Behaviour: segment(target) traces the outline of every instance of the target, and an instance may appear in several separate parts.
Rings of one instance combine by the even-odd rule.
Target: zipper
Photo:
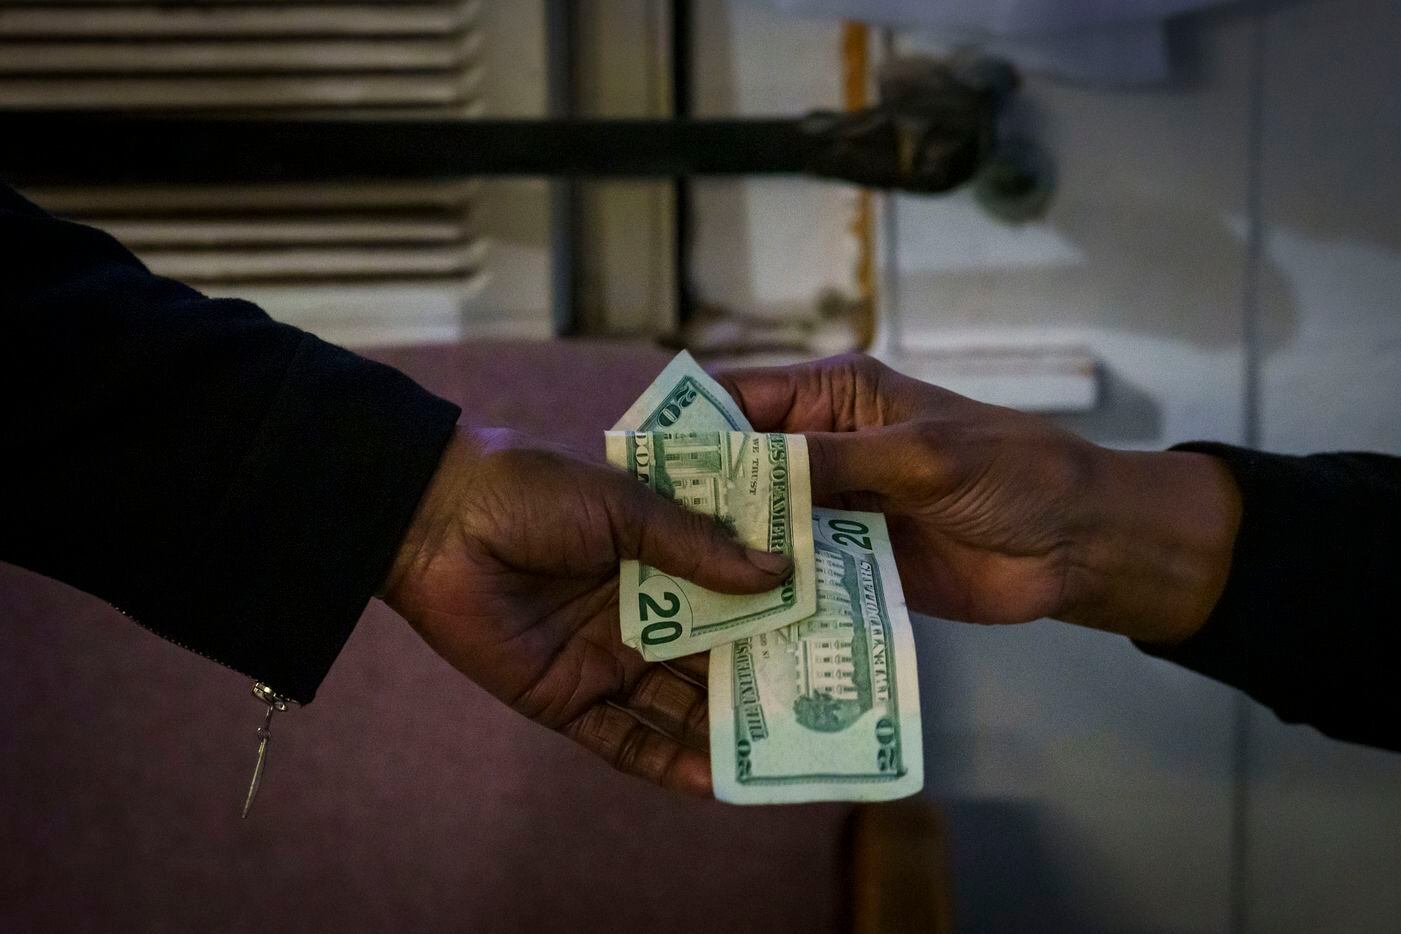
[[[288,696],[278,692],[264,682],[254,680],[252,687],[252,695],[267,707],[265,719],[257,731],[259,739],[255,768],[241,815],[246,819],[261,784],[271,737],[270,730],[273,714],[287,710],[300,704]],[[178,647],[244,676],[248,675],[224,661],[170,636],[159,629],[146,623],[131,613],[113,603],[107,602],[110,607],[131,622]]]
[[[149,632],[174,645],[234,672],[246,676],[248,674],[220,659],[175,638],[158,628],[151,625],[114,603],[108,602],[110,607],[128,620]]]

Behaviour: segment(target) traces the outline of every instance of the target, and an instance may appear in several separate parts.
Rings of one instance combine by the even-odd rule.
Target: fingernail
[[[767,574],[775,576],[786,574],[791,568],[791,562],[786,555],[779,553],[774,553],[753,549],[746,549],[746,555],[751,564],[755,566]]]

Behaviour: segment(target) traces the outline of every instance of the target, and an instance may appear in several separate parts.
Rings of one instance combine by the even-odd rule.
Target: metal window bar
[[[876,187],[926,192],[946,191],[973,178],[995,152],[998,110],[1015,83],[1008,70],[932,65],[919,90],[854,113],[813,113],[789,119],[690,119],[690,2],[673,0],[672,84],[675,118],[668,120],[578,120],[572,116],[569,0],[552,3],[551,51],[565,59],[554,67],[552,120],[479,120],[473,68],[477,1],[309,0],[247,4],[208,0],[177,6],[146,0],[93,0],[72,4],[0,1],[0,138],[21,142],[0,148],[0,176],[29,185],[180,187],[195,200],[231,186],[278,186],[288,192],[314,186],[341,193],[367,181],[392,188],[410,202],[418,185],[458,191],[464,179],[485,175],[672,177],[676,196],[678,308],[686,314],[690,195],[687,179],[695,175],[808,174]],[[189,237],[210,249],[224,236],[225,263],[201,265],[196,255],[171,257],[171,271],[199,277],[295,277],[295,266],[255,255],[275,244],[291,259],[317,236],[345,251],[337,259],[302,253],[308,263],[348,277],[356,260],[373,276],[399,271],[432,276],[469,276],[474,269],[465,214],[410,219],[335,217],[343,208],[329,195],[314,207],[327,216],[283,218],[275,225],[128,219],[126,232],[151,245],[165,237]],[[555,292],[564,307],[556,329],[570,331],[578,271],[572,257],[575,195],[566,183],[555,199],[561,266]],[[417,265],[395,266],[391,257],[411,242]],[[383,263],[355,251],[373,239]]]

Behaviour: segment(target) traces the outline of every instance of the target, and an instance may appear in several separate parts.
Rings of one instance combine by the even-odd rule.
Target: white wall
[[[1262,189],[1266,236],[1258,301],[1263,333],[1261,429],[1263,446],[1292,453],[1357,448],[1401,455],[1401,144],[1401,7],[1386,0],[1313,0],[1281,5],[1263,18],[1265,51]],[[1401,923],[1401,757],[1331,742],[1304,728],[1283,726],[1263,711],[1253,717],[1249,748],[1248,853],[1244,887],[1250,932],[1289,934],[1318,931],[1396,932]]]
[[[691,278],[701,300],[739,313],[771,318],[810,316],[824,287],[849,287],[855,255],[847,231],[853,200],[850,188],[791,177],[751,180],[698,180],[695,186],[696,220]],[[830,21],[795,19],[760,4],[727,0],[697,0],[694,13],[696,50],[695,109],[698,116],[790,116],[818,108],[835,109],[841,104],[839,28]]]
[[[1024,92],[1028,121],[1054,156],[1059,176],[1056,202],[1044,221],[1016,230],[988,219],[965,193],[948,199],[896,198],[895,294],[885,296],[905,346],[1020,343],[1085,346],[1102,362],[1106,394],[1098,412],[1071,420],[1072,426],[1105,443],[1152,448],[1201,437],[1241,440],[1242,309],[1247,253],[1240,229],[1248,188],[1251,21],[1229,17],[1198,33],[1196,81],[1169,91],[1119,92],[1070,88],[1033,77]],[[1043,921],[1054,930],[1206,932],[1226,930],[1231,913],[1232,699],[1227,689],[1143,655],[1125,641],[1050,623],[1000,632],[929,621],[923,632],[922,674],[942,706],[927,737],[934,796],[952,804],[965,925],[972,930],[1032,929]],[[905,36],[900,50],[941,50],[927,37]]]
[[[1248,360],[1261,360],[1259,441],[1268,448],[1299,451],[1346,447],[1401,451],[1401,189],[1395,152],[1401,141],[1401,8],[1384,0],[1296,0],[1247,6],[1178,23],[1171,34],[1180,77],[1167,89],[1108,92],[1032,78],[1025,91],[1025,115],[1060,170],[1056,203],[1045,221],[1014,230],[990,221],[967,196],[891,199],[895,232],[883,245],[889,278],[882,312],[897,316],[903,345],[1017,344],[1086,346],[1103,362],[1106,398],[1099,411],[1067,421],[1104,443],[1154,448],[1193,438],[1245,441]],[[930,794],[952,814],[961,927],[969,931],[1356,932],[1401,930],[1401,759],[1331,742],[1254,710],[1243,747],[1235,734],[1238,694],[1146,656],[1120,640],[1049,623],[994,631],[926,620],[919,628]],[[830,277],[846,282],[844,189],[797,181],[707,184],[696,253],[701,291],[749,312],[792,313]],[[835,24],[789,20],[747,0],[703,0],[697,13],[705,38],[703,96],[710,111],[774,112],[835,103]],[[902,50],[940,48],[930,37],[903,34]],[[1238,767],[1251,778],[1246,796],[1234,794]],[[1259,341],[1248,348],[1242,335],[1258,324]]]

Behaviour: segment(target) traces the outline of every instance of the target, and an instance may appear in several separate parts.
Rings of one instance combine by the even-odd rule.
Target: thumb
[[[792,573],[792,564],[787,556],[746,548],[710,517],[689,511],[653,492],[628,476],[619,476],[627,493],[620,497],[614,512],[614,535],[619,557],[635,559],[714,591],[739,594],[764,592],[778,586]]]
[[[886,427],[844,432],[805,434],[808,448],[812,494],[815,501],[824,502],[843,494],[865,492],[893,498],[898,500],[937,495],[950,478],[951,470],[948,457],[935,446],[920,443],[912,437],[906,424]]]
[[[879,430],[806,434],[810,467],[810,481],[814,502],[825,502],[843,494],[864,492],[883,493],[890,482],[889,465],[883,463],[883,448],[890,446]]]
[[[780,431],[788,428],[789,418],[799,397],[799,387],[793,367],[763,367],[731,370],[716,374],[714,378],[737,403],[757,431]],[[826,425],[818,425],[801,427],[831,427]]]

